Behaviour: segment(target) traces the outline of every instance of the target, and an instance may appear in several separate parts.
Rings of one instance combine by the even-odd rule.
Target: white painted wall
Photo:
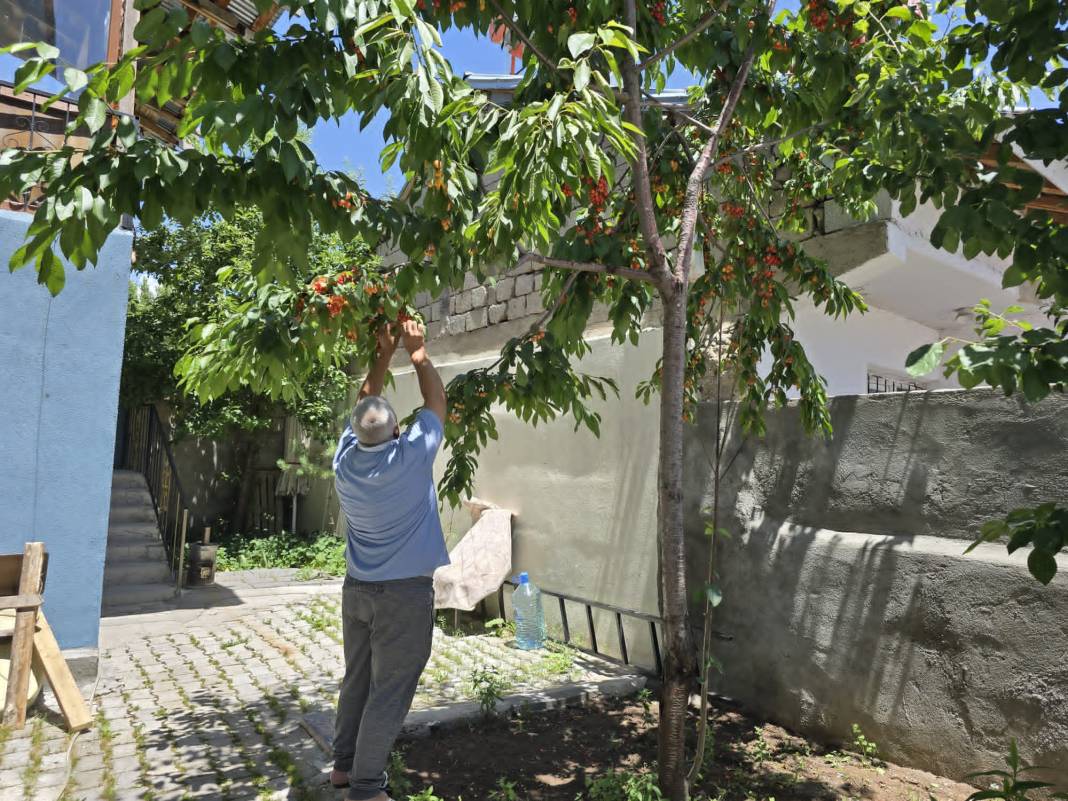
[[[55,299],[37,281],[31,266],[10,274],[6,266],[11,253],[22,244],[31,216],[0,210],[0,553],[21,552],[26,540],[43,540],[50,555],[44,610],[63,648],[93,647],[97,641],[110,497],[119,383],[128,290],[132,233],[121,231],[111,235],[101,252],[98,265],[79,272],[68,264],[66,287]]]
[[[917,347],[937,340],[941,335],[932,328],[876,307],[870,307],[865,314],[854,313],[844,320],[831,318],[808,302],[796,303],[796,318],[791,324],[794,328],[797,341],[801,343],[814,367],[827,381],[829,395],[865,394],[867,390],[867,376],[869,369],[882,375],[906,376],[904,366],[907,355]],[[920,381],[931,389],[954,386],[953,382],[929,377]],[[765,357],[760,366],[764,371],[770,367],[770,358]]]

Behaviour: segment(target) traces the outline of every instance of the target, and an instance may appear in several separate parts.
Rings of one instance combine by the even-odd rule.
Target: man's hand
[[[383,324],[376,333],[377,345],[376,358],[360,389],[359,399],[374,395],[381,395],[384,387],[385,376],[388,371],[389,365],[397,346],[397,335],[391,332],[390,324]]]
[[[394,334],[390,324],[384,324],[379,329],[377,333],[377,353],[381,356],[391,358],[397,348],[398,342],[398,335]]]
[[[426,358],[425,343],[425,334],[422,326],[417,320],[411,319],[407,319],[400,323],[401,329],[401,336],[405,348],[412,359],[413,363],[418,360]]]
[[[409,354],[416,373],[425,408],[435,414],[443,424],[446,416],[446,392],[440,376],[431,362],[425,346],[425,335],[422,325],[416,320],[408,319],[401,322],[401,338],[405,347]]]

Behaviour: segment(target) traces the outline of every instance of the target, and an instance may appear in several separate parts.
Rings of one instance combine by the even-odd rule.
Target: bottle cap
[[[520,585],[527,584],[529,583],[529,577],[527,572],[521,572],[518,576],[518,581]]]

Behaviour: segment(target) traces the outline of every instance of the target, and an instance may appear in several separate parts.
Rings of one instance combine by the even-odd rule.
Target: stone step
[[[137,506],[126,506],[112,507],[110,512],[109,521],[109,528],[119,525],[123,525],[129,523],[156,523],[156,517],[151,505],[141,505]]]
[[[115,524],[109,527],[108,540],[109,544],[127,545],[157,543],[161,542],[159,531],[155,523],[146,523]]]
[[[146,487],[134,488],[113,486],[111,495],[110,508],[113,510],[117,508],[135,507],[146,507],[151,508],[152,504],[152,497]]]
[[[157,582],[167,585],[170,581],[171,575],[166,563],[163,559],[109,559],[105,562],[104,586],[135,585]]]
[[[116,608],[145,604],[173,599],[177,593],[173,584],[159,582],[146,584],[109,585],[105,583],[103,594],[103,605],[105,613]]]
[[[164,561],[167,557],[163,546],[158,537],[154,535],[153,539],[141,540],[113,540],[109,539],[106,550],[106,558],[108,562],[134,559]]]
[[[112,486],[113,490],[121,488],[147,488],[147,484],[143,475],[136,471],[129,471],[113,470]]]

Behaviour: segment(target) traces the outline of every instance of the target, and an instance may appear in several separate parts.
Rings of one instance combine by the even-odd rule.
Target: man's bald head
[[[395,413],[388,401],[382,397],[371,395],[360,400],[353,411],[351,418],[351,426],[359,441],[363,445],[372,446],[381,444],[396,436],[398,425]]]

